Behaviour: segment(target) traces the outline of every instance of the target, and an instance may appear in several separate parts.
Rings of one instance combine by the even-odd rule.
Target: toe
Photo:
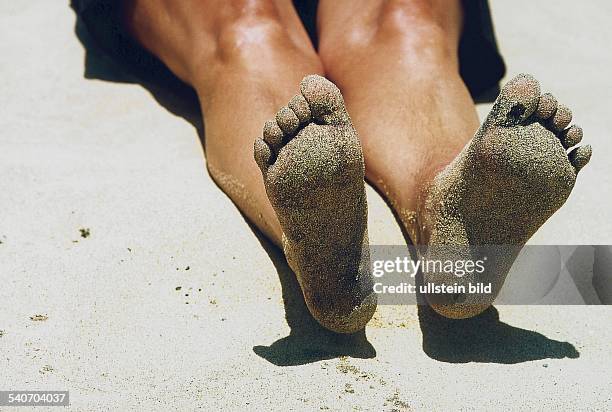
[[[590,145],[581,146],[576,148],[569,153],[569,158],[570,162],[574,167],[577,173],[589,162],[592,153],[592,149]]]
[[[299,120],[301,124],[308,123],[311,119],[311,111],[307,101],[302,95],[297,95],[292,98],[288,104],[288,106],[295,114]]]
[[[263,140],[274,149],[278,148],[282,144],[283,138],[283,132],[275,120],[267,120],[264,126],[263,133]]]
[[[311,114],[314,119],[328,123],[342,121],[345,113],[344,106],[344,102],[340,90],[331,82],[322,76],[316,75],[309,75],[304,78],[300,85],[301,93],[307,102],[310,108]]]
[[[504,86],[497,100],[491,113],[495,122],[500,125],[511,126],[521,123],[535,112],[538,106],[540,94],[540,86],[537,80],[533,76],[526,74],[520,74]]]
[[[555,132],[560,132],[567,127],[570,123],[572,119],[572,113],[570,109],[566,106],[560,104],[557,108],[556,112],[550,120],[550,128]]]
[[[539,99],[538,106],[536,110],[536,114],[540,119],[544,120],[550,118],[555,112],[557,108],[558,103],[556,99],[553,95],[549,93],[544,93]]]
[[[583,131],[581,127],[574,125],[564,130],[559,134],[559,138],[564,148],[567,149],[577,145],[582,139],[583,135]]]
[[[257,138],[254,143],[254,157],[256,162],[263,173],[265,173],[271,163],[273,154],[271,149],[266,142],[259,138]]]
[[[290,107],[285,106],[278,111],[276,115],[276,121],[278,125],[285,135],[293,135],[297,130],[300,124],[300,122],[294,111],[289,108]]]

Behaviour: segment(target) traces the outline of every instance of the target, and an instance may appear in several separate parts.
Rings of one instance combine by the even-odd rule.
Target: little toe
[[[543,120],[548,119],[553,116],[557,108],[558,103],[556,99],[553,95],[549,93],[545,93],[540,97],[536,111],[536,116]]]
[[[521,123],[535,112],[538,106],[540,95],[540,87],[539,83],[533,76],[526,74],[519,74],[503,87],[491,113],[495,122],[501,125],[512,126]]]
[[[572,126],[564,130],[559,133],[559,138],[564,148],[567,149],[577,145],[582,139],[583,135],[583,131],[580,126],[572,125]]]
[[[282,143],[284,134],[283,132],[275,120],[269,120],[265,122],[263,133],[263,140],[269,145],[276,150]]]
[[[559,104],[555,113],[549,121],[549,127],[555,132],[560,132],[567,127],[570,123],[572,119],[572,113],[570,109],[565,105]]]
[[[259,138],[256,138],[254,144],[254,158],[259,167],[264,174],[272,162],[273,154],[271,149],[265,141]]]
[[[317,120],[326,122],[326,123],[343,120],[344,106],[344,102],[340,90],[331,82],[322,76],[316,75],[309,75],[304,78],[300,85],[300,89],[303,96],[309,105],[312,117]]]
[[[296,114],[293,110],[286,106],[280,109],[276,115],[276,121],[278,125],[282,131],[285,135],[292,135],[296,132],[300,125],[300,121]]]
[[[569,153],[569,158],[570,162],[574,167],[577,173],[589,162],[592,153],[592,149],[590,145],[585,145],[576,148]]]
[[[303,124],[309,122],[311,119],[311,111],[307,101],[302,95],[296,95],[289,101],[288,106],[295,114],[299,120],[300,123]]]

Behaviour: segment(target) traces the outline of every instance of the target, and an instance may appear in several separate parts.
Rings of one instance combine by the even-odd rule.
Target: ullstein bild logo
[[[612,246],[531,245],[520,247],[515,245],[451,246],[423,248],[400,246],[370,246],[370,267],[373,280],[373,290],[378,296],[378,304],[408,304],[423,303],[418,295],[427,295],[428,301],[434,295],[440,297],[440,303],[460,303],[493,302],[508,305],[515,304],[586,305],[612,304]]]

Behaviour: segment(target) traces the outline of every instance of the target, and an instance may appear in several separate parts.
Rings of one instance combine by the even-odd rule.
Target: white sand
[[[194,128],[182,118],[171,114],[140,86],[83,79],[84,50],[73,33],[74,15],[65,1],[0,2],[0,109],[0,282],[0,389],[70,389],[73,410],[139,409],[144,410],[237,408],[377,410],[408,406],[414,410],[556,408],[611,410],[611,307],[498,307],[502,322],[575,345],[579,359],[545,359],[514,364],[482,363],[453,364],[432,360],[423,351],[415,307],[381,308],[366,333],[377,354],[376,359],[332,359],[294,366],[278,366],[257,355],[253,347],[267,346],[290,335],[277,267],[284,279],[291,279],[286,266],[269,244],[267,252],[237,210],[206,175],[201,146]],[[612,147],[608,129],[612,87],[605,74],[612,65],[610,54],[612,4],[603,0],[584,2],[521,2],[496,2],[494,10],[501,46],[509,64],[509,77],[522,71],[534,74],[563,102],[567,102],[595,151],[590,164],[583,170],[568,202],[536,235],[531,243],[612,244],[612,220],[609,215]],[[292,304],[287,316],[306,337],[290,337],[274,345],[275,363],[296,363],[300,351],[313,351],[325,339],[319,334],[308,336],[313,329],[300,304]],[[401,233],[381,199],[369,188],[370,238],[373,244],[402,243]],[[503,344],[482,348],[492,360],[510,362]],[[90,228],[90,238],[80,238],[79,228]],[[46,314],[48,321],[30,321],[35,314]],[[518,343],[527,335],[515,330]]]

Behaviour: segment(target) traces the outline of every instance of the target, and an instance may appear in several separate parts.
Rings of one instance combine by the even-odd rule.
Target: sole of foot
[[[296,274],[307,305],[314,318],[325,328],[341,333],[352,333],[363,329],[374,313],[376,306],[376,297],[373,291],[369,264],[369,249],[367,231],[367,207],[364,182],[364,162],[359,139],[347,113],[341,93],[335,85],[321,76],[313,75],[304,78],[300,85],[301,93],[293,97],[286,106],[280,109],[274,119],[265,123],[262,139],[256,139],[254,147],[255,160],[261,169],[268,197],[279,219],[283,233],[283,248],[289,265]]]
[[[521,74],[505,85],[485,121],[475,135],[453,162],[440,172],[423,191],[419,220],[420,237],[427,246],[425,256],[428,260],[451,256],[453,260],[475,260],[476,250],[495,250],[494,257],[486,262],[484,273],[458,277],[453,274],[423,273],[423,283],[450,285],[481,281],[492,285],[492,294],[468,296],[461,293],[446,296],[442,302],[438,296],[425,295],[435,312],[450,318],[467,318],[477,315],[490,306],[500,290],[513,262],[523,245],[549,217],[563,205],[573,188],[579,171],[587,164],[591,156],[591,147],[587,145],[576,147],[582,138],[582,129],[575,125],[568,127],[572,118],[571,109],[561,104],[550,94],[540,94],[539,82],[530,75]]]

